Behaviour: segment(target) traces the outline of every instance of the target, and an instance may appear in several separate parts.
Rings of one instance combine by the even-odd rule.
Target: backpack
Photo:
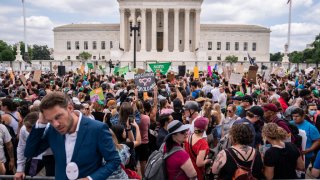
[[[179,146],[174,146],[169,152],[165,153],[164,154],[163,150],[165,143],[163,143],[160,148],[160,149],[153,152],[150,156],[147,162],[145,171],[145,175],[144,179],[147,180],[162,180],[167,179],[166,159],[176,152],[182,150],[183,150],[183,148]],[[180,173],[176,176],[177,177]]]
[[[250,168],[245,167],[240,165],[239,164],[235,158],[229,150],[230,149],[225,149],[225,150],[232,158],[236,164],[237,166],[237,168],[233,175],[232,180],[256,180],[256,179],[252,174],[253,167],[254,163],[257,153],[257,151],[255,154],[251,164]],[[254,149],[253,150],[254,152]]]

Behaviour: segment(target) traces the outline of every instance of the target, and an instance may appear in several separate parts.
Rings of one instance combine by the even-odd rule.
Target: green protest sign
[[[88,69],[94,69],[93,63],[87,63]]]
[[[127,73],[128,71],[129,73],[129,67],[127,66],[123,67],[120,67],[122,68],[116,67],[114,69],[114,74],[117,74],[118,72],[119,76],[120,76]]]
[[[171,62],[167,62],[169,63],[159,63],[149,64],[150,67],[154,73],[157,73],[157,69],[158,70],[163,74],[167,74],[168,71],[171,65]]]

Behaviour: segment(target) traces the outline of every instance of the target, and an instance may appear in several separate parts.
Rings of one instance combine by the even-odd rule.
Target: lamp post
[[[132,37],[132,31],[134,32],[133,36],[134,40],[133,39],[134,43],[134,48],[133,57],[134,63],[133,67],[136,68],[136,34],[138,30],[138,36],[140,36],[140,28],[141,22],[141,18],[140,16],[137,18],[138,24],[139,25],[133,24],[133,20],[132,16],[129,20],[130,22],[130,37]]]

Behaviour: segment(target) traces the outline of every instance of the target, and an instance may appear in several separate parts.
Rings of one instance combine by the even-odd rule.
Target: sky
[[[74,23],[120,23],[119,7],[117,0],[24,0],[26,9],[27,33],[27,40],[28,44],[48,45],[52,49],[54,44],[53,35],[53,28],[57,26]],[[283,52],[284,46],[287,40],[289,5],[287,3],[288,0],[204,0],[201,13],[201,24],[252,24],[270,28],[271,32],[270,43],[270,53]],[[291,44],[290,51],[296,50],[300,51],[305,49],[307,45],[314,41],[316,35],[320,33],[320,0],[292,0],[292,15]],[[0,39],[12,44],[23,40],[23,15],[22,0],[0,0]]]

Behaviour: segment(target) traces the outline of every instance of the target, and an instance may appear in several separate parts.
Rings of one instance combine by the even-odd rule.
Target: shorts
[[[149,157],[149,145],[147,144],[141,144],[137,147],[136,147],[135,151],[137,155],[139,161],[147,161]]]

